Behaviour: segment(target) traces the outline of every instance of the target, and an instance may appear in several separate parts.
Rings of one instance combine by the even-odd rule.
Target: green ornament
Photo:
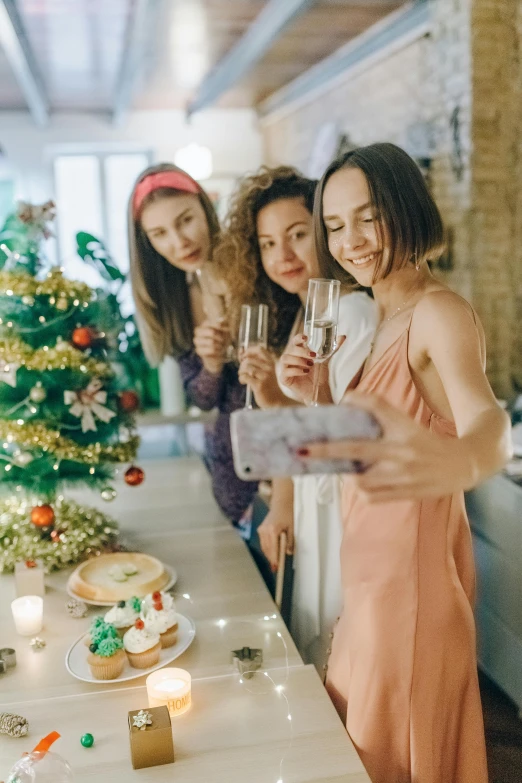
[[[85,733],[81,738],[81,745],[86,748],[89,748],[93,746],[94,742],[94,738],[92,734],[88,733]]]

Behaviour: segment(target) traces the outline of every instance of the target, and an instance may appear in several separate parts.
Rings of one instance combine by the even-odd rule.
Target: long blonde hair
[[[164,163],[149,168],[141,173],[132,190],[128,208],[128,218],[131,286],[136,309],[136,319],[145,354],[151,366],[157,366],[167,356],[177,357],[191,349],[193,345],[193,324],[186,273],[171,264],[153,248],[141,225],[140,216],[145,206],[161,199],[169,198],[184,192],[170,187],[160,187],[145,196],[139,207],[138,213],[134,215],[134,197],[137,186],[149,175],[164,172],[176,172],[188,177],[186,173],[172,164]],[[197,184],[197,196],[205,213],[209,231],[211,252],[218,238],[220,229],[218,219],[210,198],[201,187]]]

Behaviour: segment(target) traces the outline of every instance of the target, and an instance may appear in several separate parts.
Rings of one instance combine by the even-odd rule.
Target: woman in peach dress
[[[484,372],[484,337],[481,325],[469,304],[433,277],[427,263],[441,252],[443,233],[439,212],[413,160],[392,144],[377,144],[351,152],[330,166],[323,177],[316,203],[316,239],[324,276],[344,278],[346,272],[364,286],[371,286],[382,316],[371,352],[345,400],[374,413],[384,431],[381,440],[306,445],[300,457],[354,458],[372,466],[365,473],[344,479],[341,561],[344,609],[335,630],[326,686],[374,783],[487,783],[487,770],[482,713],[478,686],[473,609],[475,578],[470,532],[462,493],[500,469],[510,454],[509,422],[496,401]],[[303,341],[283,358],[286,376],[295,380],[309,354]]]

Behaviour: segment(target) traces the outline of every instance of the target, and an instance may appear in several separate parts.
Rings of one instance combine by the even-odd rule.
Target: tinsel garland
[[[13,737],[21,737],[27,735],[29,727],[27,719],[19,715],[7,713],[0,713],[0,734],[4,734]]]
[[[54,528],[59,534],[56,540],[52,540],[33,525],[30,520],[32,504],[26,500],[12,496],[0,502],[0,572],[12,572],[17,561],[42,559],[46,572],[60,569],[74,564],[87,557],[94,556],[114,546],[118,531],[117,523],[97,509],[81,505],[60,495],[52,505],[55,515]]]
[[[42,372],[63,369],[79,370],[100,377],[111,377],[114,373],[109,363],[91,358],[86,358],[84,353],[68,343],[62,340],[54,347],[46,346],[35,350],[18,338],[12,339],[0,339],[0,355],[7,364],[14,364],[22,366],[29,370]]]
[[[58,267],[54,267],[43,280],[39,280],[25,271],[12,272],[3,270],[0,271],[0,289],[2,295],[15,296],[37,296],[42,295],[53,296],[57,298],[77,299],[81,303],[92,301],[93,293],[87,284],[82,282],[69,280],[64,277],[62,270]]]
[[[119,463],[132,462],[136,455],[139,444],[139,436],[130,436],[127,442],[106,445],[98,442],[85,445],[81,445],[70,439],[60,435],[59,431],[49,428],[41,423],[21,423],[11,420],[0,420],[0,439],[28,449],[37,447],[61,460],[70,460],[76,462],[83,462],[90,465],[96,465],[104,462]]]

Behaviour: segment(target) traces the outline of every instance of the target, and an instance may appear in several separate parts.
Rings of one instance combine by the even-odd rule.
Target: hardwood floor
[[[480,682],[484,713],[490,783],[522,783],[522,721],[518,716],[518,710],[512,701],[493,683],[485,675],[480,673]]]

